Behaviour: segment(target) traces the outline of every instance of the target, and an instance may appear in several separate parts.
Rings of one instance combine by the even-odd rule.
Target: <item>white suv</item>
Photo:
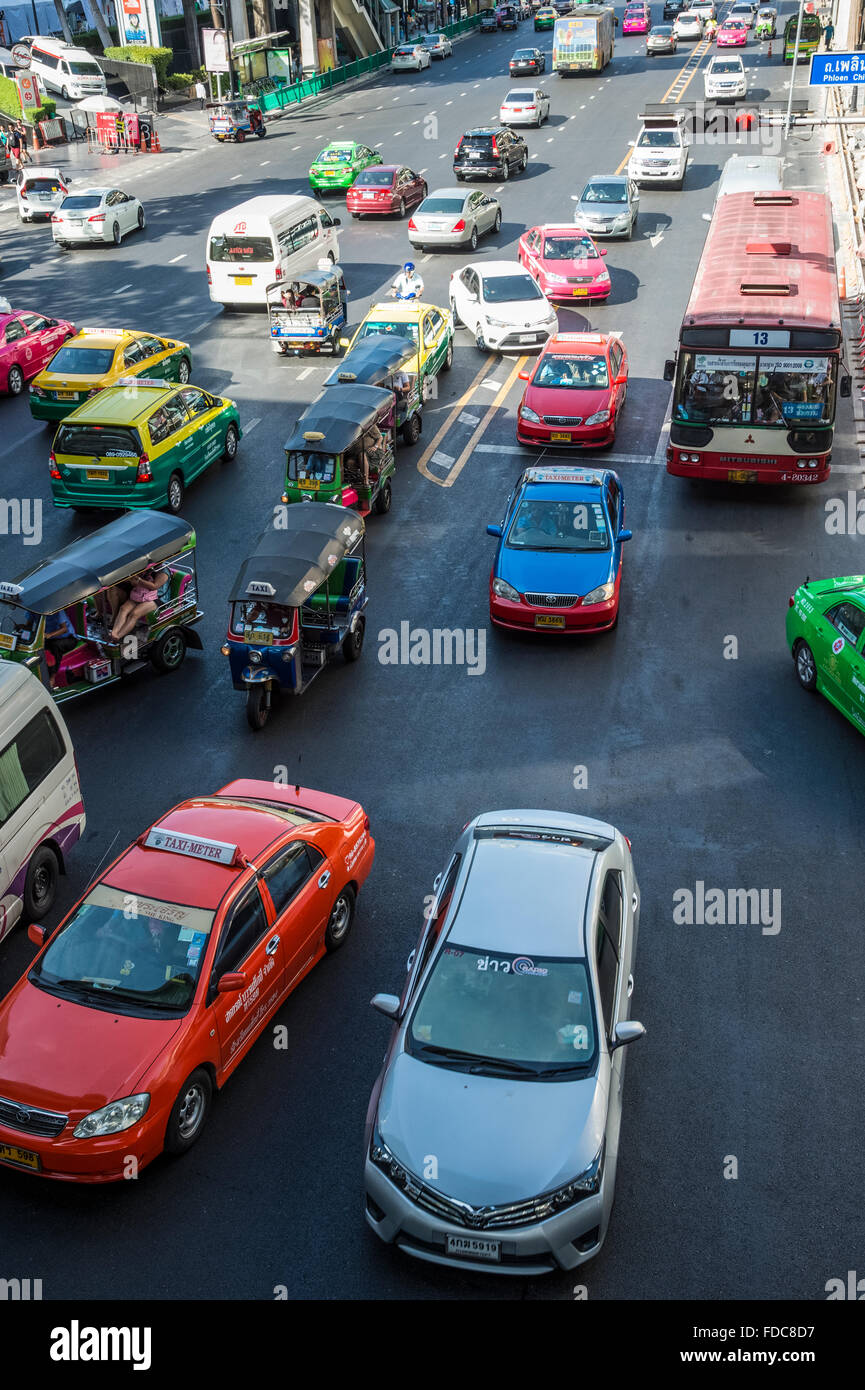
[[[726,100],[733,101],[748,94],[744,65],[741,56],[728,54],[722,55],[718,54],[713,57],[705,71],[704,82],[706,100]]]
[[[679,188],[683,186],[688,160],[687,140],[682,125],[686,112],[680,111],[678,115],[653,116],[645,115],[643,124],[627,166],[628,176],[639,186],[654,183],[671,184]]]

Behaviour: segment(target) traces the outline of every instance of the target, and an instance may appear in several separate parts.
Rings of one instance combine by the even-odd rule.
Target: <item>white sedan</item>
[[[704,24],[700,15],[691,11],[686,11],[679,14],[675,19],[673,29],[678,40],[699,40],[703,38],[704,30]]]
[[[68,192],[68,185],[71,181],[57,167],[31,166],[26,170],[21,170],[17,176],[16,191],[19,217],[22,222],[32,221],[37,217],[44,217],[50,220],[53,213],[61,204]]]
[[[420,43],[408,45],[404,45],[394,50],[392,57],[391,72],[411,70],[418,71],[431,66],[431,57],[430,50]]]
[[[556,313],[533,278],[519,262],[491,261],[467,265],[451,275],[449,293],[450,308],[455,327],[463,325],[474,333],[477,347],[482,350],[527,352],[532,349],[542,349],[559,328]]]
[[[505,126],[532,125],[540,127],[543,122],[549,119],[550,111],[550,97],[542,88],[515,88],[509,91],[500,108],[500,121]]]
[[[135,230],[142,230],[145,225],[144,209],[137,198],[115,188],[86,188],[67,195],[51,219],[53,240],[59,246],[66,247],[76,244],[98,242],[119,245],[124,235]]]
[[[453,56],[452,44],[444,33],[435,33],[422,36],[419,42],[429,49],[431,57],[442,59]]]

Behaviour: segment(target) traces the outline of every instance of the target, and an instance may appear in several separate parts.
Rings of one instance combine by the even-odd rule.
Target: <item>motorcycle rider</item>
[[[421,299],[424,291],[424,283],[421,276],[416,271],[413,262],[408,261],[404,265],[403,270],[395,279],[392,286],[392,294],[401,299]]]

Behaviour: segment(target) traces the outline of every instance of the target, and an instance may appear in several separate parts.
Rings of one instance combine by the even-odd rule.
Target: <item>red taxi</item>
[[[117,858],[51,936],[31,925],[28,935],[44,949],[0,1006],[0,1163],[56,1179],[98,1183],[128,1177],[162,1153],[182,1154],[200,1137],[212,1099],[291,992],[320,959],[343,944],[352,926],[356,897],[372,866],[375,851],[368,818],[359,803],[309,789],[241,778],[212,795],[186,800],[162,817]]]
[[[718,29],[716,39],[717,46],[747,46],[748,28],[743,20],[728,19]]]
[[[77,332],[72,322],[53,318],[35,312],[23,310],[0,314],[0,391],[12,395],[20,395],[27,381],[38,375],[64,342]]]
[[[611,294],[611,279],[602,258],[607,254],[606,248],[598,248],[589,233],[571,224],[535,226],[527,230],[520,239],[517,256],[536,281],[547,298],[553,300],[587,299],[604,302]]]
[[[427,196],[428,186],[422,175],[405,166],[377,165],[361,171],[346,194],[346,210],[356,219],[365,214],[382,214],[397,213],[401,218],[408,209],[417,206]]]
[[[517,414],[517,440],[527,445],[596,448],[612,445],[626,395],[628,375],[627,355],[618,333],[560,333],[550,340],[533,368],[521,371],[518,376],[527,383]]]

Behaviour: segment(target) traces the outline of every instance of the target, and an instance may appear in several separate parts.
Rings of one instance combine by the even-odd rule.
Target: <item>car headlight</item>
[[[149,1107],[150,1097],[149,1093],[142,1093],[118,1100],[90,1113],[76,1125],[73,1133],[75,1138],[91,1138],[121,1132],[135,1125],[143,1116]]]
[[[492,316],[486,316],[485,319],[486,324],[493,327],[507,328],[511,326],[509,322]]]
[[[604,283],[610,281],[610,277],[608,271],[604,268],[596,277],[596,283]]]
[[[597,412],[587,418],[584,422],[587,426],[595,425],[607,422],[610,417],[610,410],[606,409]]]
[[[520,418],[528,421],[532,423],[540,423],[540,418],[537,413],[527,406],[521,405],[518,412]]]
[[[581,1200],[590,1195],[595,1195],[599,1192],[603,1175],[605,1144],[602,1144],[600,1151],[590,1166],[581,1174],[571,1182],[549,1194],[548,1200],[553,1208],[561,1208]]]
[[[594,589],[584,596],[583,601],[583,605],[607,601],[614,595],[615,585],[613,582],[608,582]]]
[[[520,596],[519,592],[500,577],[496,577],[493,581],[492,586],[493,592],[498,596],[513,602],[520,602]]]
[[[567,277],[548,271],[544,272],[546,280],[557,283],[567,283]]]
[[[377,1167],[381,1168],[395,1185],[405,1190],[419,1191],[419,1185],[413,1174],[401,1164],[383,1141],[378,1125],[377,1120],[373,1129],[370,1147],[370,1159]]]

